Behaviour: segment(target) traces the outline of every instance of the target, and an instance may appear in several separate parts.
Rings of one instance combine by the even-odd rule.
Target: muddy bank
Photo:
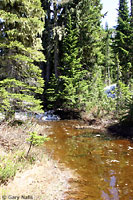
[[[77,120],[81,120],[85,123],[81,126],[74,127],[77,129],[92,129],[92,131],[103,132],[107,132],[111,134],[120,137],[118,136],[124,137],[131,138],[129,139],[133,138],[133,126],[131,123],[130,125],[126,123],[120,123],[118,119],[113,115],[108,115],[100,117],[94,117],[93,114],[89,113],[89,114],[85,112],[73,111],[69,110],[65,110],[59,109],[61,110],[56,110],[54,113],[58,115],[59,115],[62,120],[73,120],[71,119]]]
[[[55,110],[54,113],[55,114],[59,116],[60,116],[61,120],[68,120],[77,119],[77,120],[81,119],[81,116],[79,111],[75,111],[69,110],[57,109],[59,110]]]
[[[125,123],[121,123],[113,116],[107,116],[100,118],[93,118],[92,116],[85,114],[87,113],[83,113],[82,112],[81,117],[84,122],[84,125],[81,127],[76,127],[78,128],[82,128],[84,129],[89,128],[87,129],[91,128],[92,130],[96,130],[100,132],[107,132],[111,134],[119,137],[119,136],[132,139],[133,137],[133,125],[129,125]]]

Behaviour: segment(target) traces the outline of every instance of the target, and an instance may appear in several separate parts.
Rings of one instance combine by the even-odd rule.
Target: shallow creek
[[[82,126],[82,122],[76,121],[64,121],[46,122],[43,123],[48,126],[47,132],[51,135],[48,137],[52,138],[45,144],[48,152],[50,152],[54,159],[58,160],[59,162],[64,163],[65,167],[74,170],[78,176],[78,180],[71,180],[71,191],[70,189],[68,200],[133,200],[133,142],[127,139],[114,138],[107,134],[100,133],[96,130],[84,129],[77,129],[77,127]]]

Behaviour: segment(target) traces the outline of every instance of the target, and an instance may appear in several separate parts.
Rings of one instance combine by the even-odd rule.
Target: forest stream
[[[82,122],[74,120],[60,120],[62,121],[46,122],[42,122],[49,127],[47,130],[50,135],[50,139],[45,145],[46,150],[51,154],[53,158],[59,162],[64,164],[65,167],[70,169],[74,171],[78,176],[78,180],[70,180],[71,187],[68,193],[68,200],[133,200],[133,141],[129,140],[130,139],[117,138],[104,133],[100,133],[96,130],[85,129],[81,129],[78,127],[82,126]]]

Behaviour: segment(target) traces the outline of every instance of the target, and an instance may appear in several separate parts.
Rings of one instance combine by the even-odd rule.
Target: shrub
[[[30,132],[30,137],[26,140],[31,143],[30,144],[30,145],[26,155],[27,158],[28,156],[32,146],[38,146],[44,143],[44,142],[49,140],[50,139],[44,136],[40,136],[36,133],[38,132]]]

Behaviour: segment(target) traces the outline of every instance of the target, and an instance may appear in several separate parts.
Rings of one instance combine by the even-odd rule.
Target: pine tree
[[[46,13],[45,20],[46,21],[45,25],[45,29],[43,33],[42,41],[43,41],[44,54],[46,58],[46,63],[43,63],[44,73],[44,78],[46,82],[45,87],[46,90],[48,86],[50,79],[53,75],[54,72],[56,78],[58,79],[59,74],[59,70],[60,58],[59,59],[60,49],[59,44],[62,37],[63,28],[63,24],[64,22],[62,18],[63,14],[62,12],[64,11],[63,6],[65,1],[63,1],[63,5],[62,6],[62,1],[56,0],[55,1],[49,0],[43,1],[45,0],[41,0],[43,8],[44,9]]]
[[[94,67],[96,64],[101,65],[102,62],[101,57],[102,57],[101,52],[101,41],[102,31],[100,25],[100,21],[102,16],[101,14],[101,10],[102,8],[99,0],[92,0],[94,1],[88,0],[81,0],[77,7],[77,22],[79,29],[79,41],[80,51],[82,58],[82,63],[83,67],[89,71],[90,73],[93,71]]]
[[[38,63],[44,60],[44,57],[41,51],[42,49],[41,41],[40,37],[44,26],[44,24],[42,20],[44,15],[43,8],[42,10],[40,0],[15,0],[11,1],[5,0],[1,2],[1,7],[0,14],[1,18],[4,22],[3,27],[3,37],[0,37],[0,49],[2,49],[2,53],[0,57],[0,92],[4,95],[0,100],[1,105],[3,105],[2,108],[10,113],[14,112],[15,110],[32,111],[39,111],[41,108],[40,104],[41,102],[37,96],[43,92],[42,88],[44,83],[41,77],[41,71],[38,66]],[[5,96],[9,100],[5,103]]]
[[[57,84],[60,84],[59,78],[60,72],[60,68],[62,56],[62,38],[64,33],[65,23],[65,17],[66,15],[65,11],[67,6],[68,1],[67,0],[59,1],[46,0],[46,1],[41,0],[42,2],[43,8],[46,12],[45,23],[45,27],[42,38],[44,51],[43,51],[46,58],[46,63],[43,63],[42,67],[44,72],[43,74],[45,81],[44,95],[43,96],[44,101],[44,105],[49,107],[50,109],[52,105],[53,106],[58,104],[54,102],[58,101],[57,100],[59,95],[57,95],[57,90],[58,92],[60,91],[59,87],[61,87]]]
[[[102,75],[99,76],[96,70],[99,72],[104,71],[105,59],[104,52],[102,51],[103,45],[103,30],[100,25],[101,17],[102,19],[101,11],[102,7],[99,0],[82,0],[78,1],[73,0],[71,1],[66,1],[64,5],[63,3],[58,1],[54,1],[54,7],[50,9],[50,5],[52,5],[52,1],[48,1],[46,21],[47,21],[46,26],[45,33],[47,32],[48,39],[46,43],[44,41],[44,47],[48,47],[45,52],[48,59],[46,66],[46,73],[47,87],[44,94],[46,101],[50,103],[50,106],[55,105],[58,107],[62,106],[62,101],[64,107],[70,107],[73,109],[78,108],[78,106],[83,108],[88,100],[88,94],[94,85],[90,83],[96,83],[96,77],[99,83]],[[111,64],[110,62],[107,68],[107,61],[106,64],[106,73],[110,74],[109,73]],[[56,60],[55,57],[59,57]],[[54,70],[58,68],[58,71]],[[58,33],[58,39],[55,35],[57,36]]]
[[[85,108],[86,98],[87,100],[88,88],[87,81],[85,80],[86,76],[86,70],[83,69],[81,63],[81,59],[79,53],[78,40],[77,33],[77,29],[74,28],[74,25],[71,18],[71,13],[68,13],[68,16],[66,30],[66,34],[63,41],[63,53],[64,51],[63,58],[63,62],[62,60],[63,68],[62,67],[61,72],[62,76],[59,77],[62,79],[62,84],[64,87],[62,93],[62,98],[64,102],[63,106],[70,109],[83,109],[84,106]]]
[[[133,53],[133,0],[131,0],[131,7],[130,22],[130,33],[128,42],[129,54],[130,70],[129,68],[130,72],[130,79],[133,80],[133,69],[132,71],[133,65],[133,55],[132,57]]]
[[[51,14],[51,1],[49,0],[43,1],[45,0],[41,0],[42,4],[42,6],[46,14],[45,17],[45,26],[42,37],[43,51],[44,54],[46,58],[46,62],[43,62],[42,64],[43,76],[45,80],[45,88],[46,88],[48,83],[50,79],[51,63],[51,51],[53,46],[52,37],[51,39],[52,31],[52,27],[51,20],[52,22],[51,16],[52,12]]]
[[[131,46],[129,43],[130,37],[130,20],[128,6],[127,0],[120,0],[119,2],[118,19],[118,24],[116,28],[115,45],[114,49],[115,53],[118,53],[118,56],[120,61],[120,65],[122,68],[123,81],[126,83],[128,83],[130,78],[131,65],[132,65],[130,58],[130,53],[129,53],[132,47]]]

